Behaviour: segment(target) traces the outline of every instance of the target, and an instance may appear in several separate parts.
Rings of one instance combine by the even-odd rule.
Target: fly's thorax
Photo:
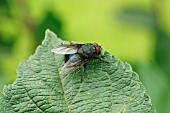
[[[78,53],[80,56],[88,58],[92,58],[96,56],[96,49],[94,45],[92,44],[84,44],[84,46],[83,44],[81,48],[79,48]]]

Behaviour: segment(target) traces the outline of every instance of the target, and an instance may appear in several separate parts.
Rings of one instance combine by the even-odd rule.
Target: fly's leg
[[[81,83],[84,82],[84,77],[86,65],[85,63],[82,67],[82,72]]]
[[[82,72],[81,83],[84,81],[84,70],[85,70],[83,65],[82,67]]]

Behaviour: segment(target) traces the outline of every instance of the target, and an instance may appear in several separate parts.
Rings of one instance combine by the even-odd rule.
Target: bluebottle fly
[[[66,61],[60,72],[61,75],[66,75],[74,71],[87,63],[92,59],[97,57],[101,54],[101,50],[102,50],[100,46],[96,43],[79,44],[74,44],[70,43],[72,44],[64,44],[57,46],[51,50],[53,52],[57,54],[64,54],[65,56]]]

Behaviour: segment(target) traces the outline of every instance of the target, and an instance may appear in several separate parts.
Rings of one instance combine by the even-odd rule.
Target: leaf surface
[[[88,63],[84,69],[80,68],[73,72],[65,76],[59,75],[59,71],[64,64],[64,56],[55,54],[51,52],[51,49],[60,44],[64,42],[56,36],[53,32],[47,30],[45,38],[41,45],[37,48],[35,54],[31,56],[26,60],[21,63],[17,71],[18,77],[14,83],[5,87],[3,92],[0,96],[0,111],[3,113],[23,113],[27,112],[38,113],[59,113],[57,112],[66,113],[79,113],[77,112],[86,113],[127,113],[156,113],[155,109],[152,107],[150,98],[145,92],[144,86],[142,84],[139,80],[139,76],[134,72],[132,70],[130,65],[119,60],[117,61],[115,57],[111,57],[109,53],[105,52],[101,57],[105,60],[96,59],[92,60]]]

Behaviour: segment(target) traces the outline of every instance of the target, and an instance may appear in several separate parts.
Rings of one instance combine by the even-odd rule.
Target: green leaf
[[[58,38],[55,34],[48,30],[47,30],[45,38],[41,45],[37,48],[35,54],[31,56],[26,60],[21,63],[17,71],[18,77],[14,83],[5,87],[3,92],[0,96],[0,111],[3,113],[11,113],[15,112],[20,113],[30,112],[35,113],[59,113],[57,112],[66,113],[74,113],[82,112],[91,113],[89,112],[99,113],[156,113],[155,109],[152,107],[150,98],[145,92],[144,86],[142,84],[139,80],[139,76],[133,72],[130,65],[121,61],[117,61],[115,57],[111,57],[109,53],[105,52],[103,56],[104,61],[98,60],[100,59],[95,59],[89,62],[84,70],[81,68],[65,76],[59,75],[59,71],[64,63],[64,56],[55,54],[51,52],[52,48],[60,44],[61,44],[62,40]],[[82,77],[84,78],[82,81]]]

